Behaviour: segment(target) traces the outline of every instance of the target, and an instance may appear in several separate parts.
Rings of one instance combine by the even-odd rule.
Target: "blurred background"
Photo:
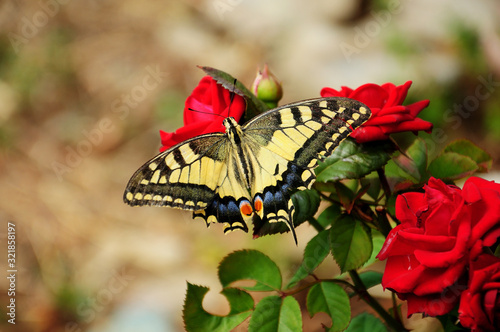
[[[187,281],[211,287],[203,305],[211,312],[222,314],[228,311],[217,277],[217,263],[232,250],[258,248],[278,262],[286,279],[299,264],[305,244],[316,232],[306,224],[298,228],[299,247],[288,234],[252,240],[251,235],[239,231],[225,236],[218,224],[207,229],[201,220],[192,221],[190,213],[164,208],[132,208],[121,202],[124,188],[133,171],[158,152],[160,145],[159,130],[173,131],[182,125],[183,102],[204,74],[196,65],[210,66],[226,71],[250,87],[258,67],[267,64],[284,85],[283,103],[319,96],[321,87],[358,86],[367,82],[400,84],[413,80],[406,103],[429,98],[431,105],[420,116],[436,125],[434,134],[423,134],[431,153],[437,154],[443,146],[457,138],[468,138],[493,155],[495,169],[499,168],[500,144],[500,3],[494,0],[474,1],[322,0],[311,2],[292,0],[186,0],[182,1],[94,0],[83,1],[57,0],[25,1],[3,0],[0,4],[0,237],[5,249],[8,222],[16,224],[16,326],[6,323],[7,279],[0,278],[1,331],[183,331],[181,314]],[[321,331],[318,321],[328,324],[324,317],[314,317],[315,325],[305,316],[305,324]],[[2,276],[7,272],[7,254],[1,254]],[[336,264],[328,260],[322,267],[327,275]]]

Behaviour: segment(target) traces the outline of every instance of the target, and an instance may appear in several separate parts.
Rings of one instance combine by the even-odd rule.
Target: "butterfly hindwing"
[[[243,127],[246,136],[258,143],[260,148],[256,149],[256,157],[259,167],[254,167],[261,172],[255,175],[256,180],[252,189],[252,195],[264,198],[264,212],[261,220],[254,220],[254,236],[284,231],[288,228],[293,230],[292,218],[293,206],[291,195],[295,189],[310,189],[315,180],[315,175],[313,170],[317,165],[317,160],[320,155],[327,156],[356,128],[366,121],[370,116],[370,110],[363,104],[347,98],[320,98],[286,105],[263,114],[253,119]],[[260,182],[256,179],[268,177],[272,172],[275,182]],[[280,223],[274,223],[282,220],[288,227]]]
[[[367,120],[371,114],[369,109],[361,103],[347,98],[319,98],[290,104],[263,113],[241,126],[231,118],[225,119],[226,133],[207,134],[190,139],[169,149],[147,162],[132,176],[124,195],[124,201],[131,205],[156,205],[192,210],[194,217],[201,217],[208,223],[223,222],[225,232],[237,229],[248,231],[248,224],[252,221],[254,237],[289,230],[294,232],[292,195],[294,191],[311,188],[315,180],[314,169],[320,156],[327,156],[354,130]]]

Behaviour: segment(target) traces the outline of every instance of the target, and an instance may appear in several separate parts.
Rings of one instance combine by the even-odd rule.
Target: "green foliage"
[[[229,331],[240,324],[250,315],[254,305],[252,297],[244,291],[234,288],[225,288],[221,293],[228,299],[231,309],[227,316],[219,316],[211,314],[205,311],[202,305],[203,298],[209,290],[207,287],[195,285],[188,283],[187,292],[183,312],[183,318],[185,325],[186,331],[221,331],[219,332]]]
[[[354,140],[348,138],[341,143],[340,146],[335,149],[333,153],[322,162],[318,162],[318,166],[315,170],[318,182],[330,182],[346,179],[358,179],[381,167],[387,163],[395,149],[394,144],[390,141],[361,144],[357,144]]]
[[[305,249],[302,263],[294,275],[289,282],[286,288],[290,288],[294,286],[299,282],[311,274],[326,257],[330,252],[330,246],[329,231],[325,230],[316,235],[316,236],[309,241]]]
[[[210,76],[214,79],[229,91],[233,91],[237,94],[245,98],[247,105],[247,107],[245,115],[245,119],[250,119],[270,109],[263,101],[259,99],[251,92],[239,81],[235,80],[235,78],[229,74],[220,70],[210,67],[203,66],[205,67],[200,67],[206,74]],[[236,81],[236,86],[234,83]]]
[[[300,307],[298,303],[294,298],[290,296],[283,298],[276,296],[268,296],[259,302],[256,307],[251,319],[248,331],[251,332],[270,332],[281,331],[285,332],[302,331],[302,321]]]
[[[320,225],[324,228],[328,226],[339,217],[341,216],[341,209],[340,205],[331,205],[322,212],[319,216],[317,220]]]
[[[485,172],[492,167],[492,159],[491,155],[474,144],[470,141],[465,139],[461,139],[452,142],[444,148],[444,153],[454,152],[460,155],[468,157],[474,161],[477,164],[479,172]]]
[[[332,318],[332,325],[327,331],[343,331],[348,326],[351,316],[349,298],[343,288],[336,284],[331,282],[322,282],[314,285],[310,290],[307,297],[307,308],[311,317],[320,312],[324,312]]]
[[[395,215],[395,201],[398,193],[413,189],[418,190],[433,176],[449,182],[489,169],[492,164],[492,157],[479,147],[466,140],[453,141],[432,159],[424,139],[416,138],[404,152],[396,152],[396,145],[390,141],[359,145],[352,140],[345,140],[332,155],[326,159],[316,168],[317,180],[312,190],[297,191],[292,197],[295,208],[293,219],[296,226],[307,220],[319,231],[306,245],[301,263],[283,288],[282,272],[271,258],[256,250],[242,250],[231,253],[219,264],[219,279],[223,289],[222,294],[228,299],[231,309],[226,316],[211,315],[202,308],[202,300],[209,288],[188,284],[188,292],[184,309],[184,318],[187,331],[198,331],[202,327],[214,331],[230,330],[250,317],[248,331],[302,331],[302,311],[306,310],[311,317],[320,312],[327,314],[331,319],[332,324],[326,331],[388,331],[387,327],[378,318],[366,313],[358,315],[351,320],[350,298],[358,296],[371,305],[376,302],[366,290],[381,283],[383,273],[368,270],[385,242],[385,237],[393,227],[389,219]],[[318,276],[316,271],[322,262],[330,257],[334,258],[342,274],[323,279]],[[372,306],[392,331],[405,329],[393,315],[395,310],[384,311],[381,307]],[[307,292],[305,308],[301,308],[294,296],[301,292]],[[255,304],[249,292],[271,292]],[[315,215],[320,205],[321,197],[329,203],[315,220]],[[455,324],[443,321],[447,331],[457,328]],[[272,231],[282,231],[277,224]],[[241,281],[254,281],[251,286]]]
[[[384,324],[377,318],[370,314],[365,312],[360,314],[352,319],[351,323],[345,332],[384,332],[388,331]]]
[[[370,234],[370,230],[359,221],[355,219],[350,215],[347,214],[335,220],[330,230],[330,243],[332,253],[342,272],[359,268],[370,258],[373,247]]]
[[[428,162],[427,153],[427,147],[425,143],[422,139],[417,138],[410,146],[405,153],[400,155],[396,158],[394,158],[394,162],[415,181],[422,182],[427,180],[427,166]]]
[[[305,190],[296,192],[292,196],[292,201],[295,209],[293,217],[293,221],[295,226],[297,226],[301,224],[305,221],[314,216],[319,207],[321,200],[320,196],[318,191],[314,190]]]
[[[267,256],[260,252],[255,250],[240,250],[232,253],[225,257],[219,266],[219,279],[223,287],[228,287],[231,283],[242,280],[256,280],[255,286],[240,287],[244,289],[254,291],[269,291],[281,289],[282,279],[280,271],[276,264]]]
[[[464,177],[469,176],[479,169],[478,165],[470,158],[455,152],[443,152],[438,156],[429,164],[428,171],[433,177],[442,179],[444,181],[456,180]]]
[[[363,283],[367,289],[380,284],[381,283],[383,274],[379,272],[373,271],[367,271],[359,274],[360,277]]]
[[[431,176],[442,180],[446,182],[450,182],[470,176],[477,172],[486,172],[492,165],[492,159],[489,154],[468,140],[463,139],[454,141],[445,147],[442,152],[433,159],[429,161],[429,157],[427,151],[427,147],[423,139],[417,138],[405,152],[395,157],[388,164],[386,168],[386,174],[391,180],[395,191],[400,191],[405,190],[411,187],[420,187],[429,180]]]

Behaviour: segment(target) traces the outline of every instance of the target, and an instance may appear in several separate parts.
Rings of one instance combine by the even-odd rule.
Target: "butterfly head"
[[[242,131],[241,127],[236,121],[233,117],[228,117],[223,120],[223,124],[226,129],[226,134],[233,143],[238,144],[242,141],[241,140]]]

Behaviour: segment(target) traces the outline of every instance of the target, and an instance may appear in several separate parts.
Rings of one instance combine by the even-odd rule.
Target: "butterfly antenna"
[[[238,79],[234,79],[233,86],[233,88],[231,92],[230,90],[230,102],[228,108],[228,113],[227,117],[229,117],[230,113],[230,108],[233,102],[235,95],[235,91],[237,80]]]
[[[206,112],[193,109],[192,108],[188,108],[189,111],[191,111],[203,114],[213,115],[218,116],[224,118],[224,116],[222,115],[209,112]]]

